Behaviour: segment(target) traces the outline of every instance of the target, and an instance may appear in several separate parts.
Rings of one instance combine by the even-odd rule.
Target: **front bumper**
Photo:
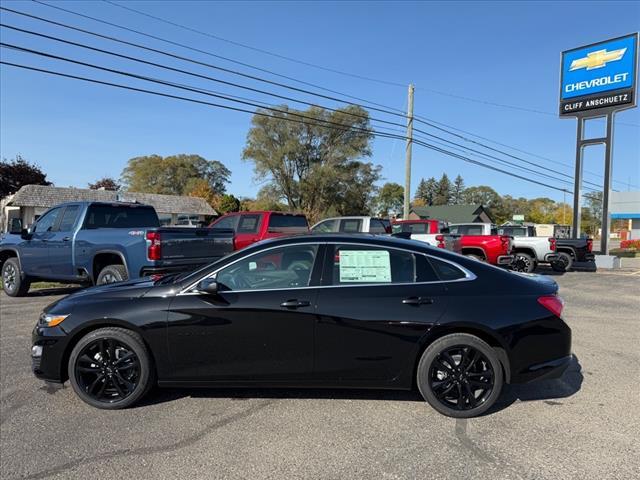
[[[32,332],[32,340],[31,361],[32,371],[37,378],[50,382],[57,383],[63,383],[66,379],[65,365],[63,365],[66,350],[69,340],[68,335],[59,327],[44,327],[37,325]]]
[[[511,265],[514,259],[514,255],[501,255],[497,257],[497,265],[506,266]]]

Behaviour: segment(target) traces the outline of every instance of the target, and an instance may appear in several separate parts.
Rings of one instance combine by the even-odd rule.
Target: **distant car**
[[[422,241],[434,246],[439,246],[444,249],[444,238],[442,232],[445,231],[448,225],[447,222],[434,219],[413,219],[411,220],[394,220],[392,223],[392,233],[395,234],[410,232],[412,240]]]
[[[512,237],[508,235],[502,235],[498,234],[496,225],[488,223],[462,223],[458,224],[450,224],[448,228],[449,233],[455,235],[461,235],[461,253],[477,260],[500,266],[510,266],[514,259],[512,252]]]
[[[243,211],[239,212],[228,213],[217,219],[210,224],[210,228],[215,229],[231,229],[235,232],[234,241],[236,249],[241,249],[262,240],[289,235],[305,233],[309,233],[309,227],[305,215],[301,214],[270,211]]]
[[[73,294],[47,307],[39,318],[32,337],[32,368],[35,376],[50,382],[69,382],[78,396],[92,406],[108,409],[125,408],[138,402],[155,383],[163,387],[264,386],[375,388],[410,390],[416,386],[425,398],[439,413],[462,418],[477,416],[493,407],[504,385],[560,376],[571,360],[571,331],[561,317],[563,305],[553,278],[505,271],[419,242],[378,235],[317,234],[274,239],[248,247],[194,273],[155,280],[147,279],[93,288]]]
[[[195,269],[233,251],[233,232],[226,230],[213,231],[205,228],[160,227],[159,219],[153,207],[143,204],[119,202],[70,202],[53,207],[46,212],[27,230],[11,232],[0,239],[0,268],[5,293],[11,296],[26,296],[32,281],[43,280],[97,285],[141,277],[153,274],[166,274]]]
[[[344,216],[324,219],[311,227],[311,231],[315,233],[333,233],[337,232],[346,233],[362,233],[387,234],[391,233],[391,226],[389,221],[385,219],[367,216]]]
[[[512,237],[512,252],[514,259],[510,266],[513,270],[528,273],[533,272],[539,263],[554,263],[558,257],[557,253],[551,248],[552,244],[549,237],[537,236],[536,227],[532,226],[506,225],[497,227],[498,235],[506,235]]]

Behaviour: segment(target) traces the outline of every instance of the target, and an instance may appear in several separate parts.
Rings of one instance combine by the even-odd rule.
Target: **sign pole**
[[[607,115],[605,154],[604,184],[603,188],[602,209],[601,236],[601,244],[600,253],[603,255],[609,255],[609,241],[611,220],[609,213],[609,200],[612,182],[611,174],[612,168],[613,133],[615,111],[610,111]]]
[[[409,220],[410,208],[411,182],[412,143],[413,131],[413,118],[414,88],[413,84],[410,84],[408,90],[407,128],[406,138],[407,136],[406,147],[405,172],[404,204],[403,219]]]
[[[582,181],[582,175],[583,171],[582,164],[582,159],[583,145],[582,147],[584,120],[583,117],[577,117],[577,131],[576,152],[575,163],[574,186],[573,215],[572,238],[575,239],[579,238],[581,225],[581,209],[580,205]]]

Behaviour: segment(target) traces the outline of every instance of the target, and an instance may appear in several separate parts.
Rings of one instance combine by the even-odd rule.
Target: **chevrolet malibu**
[[[36,376],[48,382],[62,383],[69,380],[76,394],[91,406],[107,409],[127,408],[140,400],[152,386],[169,387],[327,387],[331,388],[418,389],[426,401],[440,413],[460,419],[484,414],[497,401],[504,383],[518,383],[561,376],[571,359],[571,330],[561,318],[563,303],[551,278],[506,271],[420,242],[379,236],[327,234],[299,236],[260,242],[192,273],[131,281],[91,288],[71,295],[45,308],[33,332],[32,367]]]

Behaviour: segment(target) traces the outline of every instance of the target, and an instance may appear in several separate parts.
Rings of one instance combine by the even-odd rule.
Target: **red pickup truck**
[[[234,249],[239,250],[259,241],[282,236],[310,232],[306,217],[302,214],[298,214],[270,211],[243,211],[225,214],[211,223],[209,227],[213,229],[232,229],[234,233]]]
[[[448,229],[450,234],[461,235],[461,254],[495,265],[508,266],[513,262],[514,257],[511,253],[512,249],[512,237],[507,235],[498,235],[496,226],[488,223],[470,223],[466,224],[451,224]]]

